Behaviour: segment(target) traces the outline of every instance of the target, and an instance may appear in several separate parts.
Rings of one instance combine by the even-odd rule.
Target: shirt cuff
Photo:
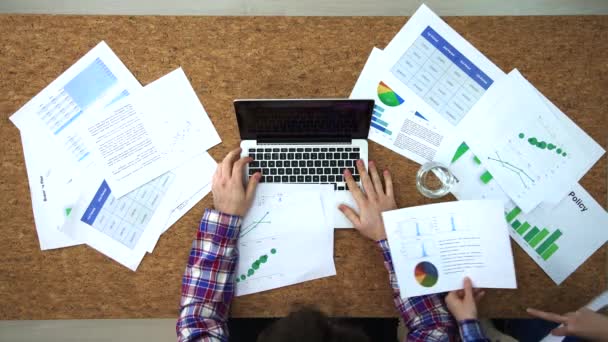
[[[390,253],[390,248],[387,239],[384,239],[376,241],[377,244],[381,250],[383,254],[385,261],[390,262],[392,262],[392,259]]]
[[[458,322],[461,336],[464,341],[486,340],[484,335],[477,319],[468,319],[464,320]]]
[[[238,237],[241,224],[242,224],[242,216],[228,214],[212,209],[206,209],[200,222],[199,231],[205,234],[210,234],[221,237],[230,238],[234,238]]]

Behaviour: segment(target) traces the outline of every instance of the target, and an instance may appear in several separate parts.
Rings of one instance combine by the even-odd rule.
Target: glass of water
[[[416,186],[420,193],[426,197],[435,199],[442,197],[449,193],[450,191],[456,183],[456,178],[445,165],[434,162],[430,162],[422,165],[416,176]]]

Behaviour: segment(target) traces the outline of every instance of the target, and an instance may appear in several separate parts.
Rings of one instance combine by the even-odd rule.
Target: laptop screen
[[[246,140],[305,142],[344,141],[352,139],[366,139],[369,132],[371,116],[374,104],[374,100],[328,99],[314,100],[236,100],[234,103],[241,139]]]

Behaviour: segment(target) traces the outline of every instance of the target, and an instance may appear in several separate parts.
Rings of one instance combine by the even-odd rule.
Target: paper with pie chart
[[[516,280],[508,228],[504,219],[504,204],[500,201],[466,201],[450,202],[400,209],[382,213],[392,258],[401,294],[404,298],[443,292],[462,288],[463,280],[466,275],[473,280],[474,286],[484,288],[516,288]]]
[[[446,133],[452,129],[448,123],[442,118],[429,106],[385,68],[382,51],[374,48],[349,98],[376,99],[368,138],[420,164],[433,160],[437,150],[441,145]]]

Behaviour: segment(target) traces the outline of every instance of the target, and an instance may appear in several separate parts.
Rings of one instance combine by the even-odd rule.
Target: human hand
[[[385,211],[396,209],[397,207],[394,197],[392,181],[391,176],[388,170],[384,170],[385,189],[383,189],[383,185],[374,162],[370,160],[369,164],[370,172],[368,173],[362,160],[358,160],[356,164],[359,172],[365,193],[360,189],[348,169],[344,170],[343,174],[349,189],[353,197],[359,208],[359,215],[347,205],[340,205],[339,208],[353,224],[355,228],[363,235],[375,241],[386,239],[385,227],[382,218],[381,213]]]
[[[465,276],[463,284],[464,289],[449,292],[445,299],[448,308],[457,321],[461,321],[469,319],[477,319],[477,309],[476,305],[486,293],[482,290],[478,289],[473,289],[471,279]]]
[[[575,336],[592,340],[608,341],[608,318],[587,308],[582,308],[574,312],[569,312],[563,315],[528,308],[526,311],[533,316],[545,320],[561,324],[562,325],[552,330],[550,334],[557,336]]]
[[[252,161],[251,157],[238,158],[242,149],[238,148],[228,153],[224,160],[218,166],[213,176],[212,185],[212,190],[215,209],[224,213],[233,215],[244,216],[250,207],[254,196],[256,187],[261,177],[259,172],[250,177],[246,190],[243,184],[243,173],[246,164]]]

